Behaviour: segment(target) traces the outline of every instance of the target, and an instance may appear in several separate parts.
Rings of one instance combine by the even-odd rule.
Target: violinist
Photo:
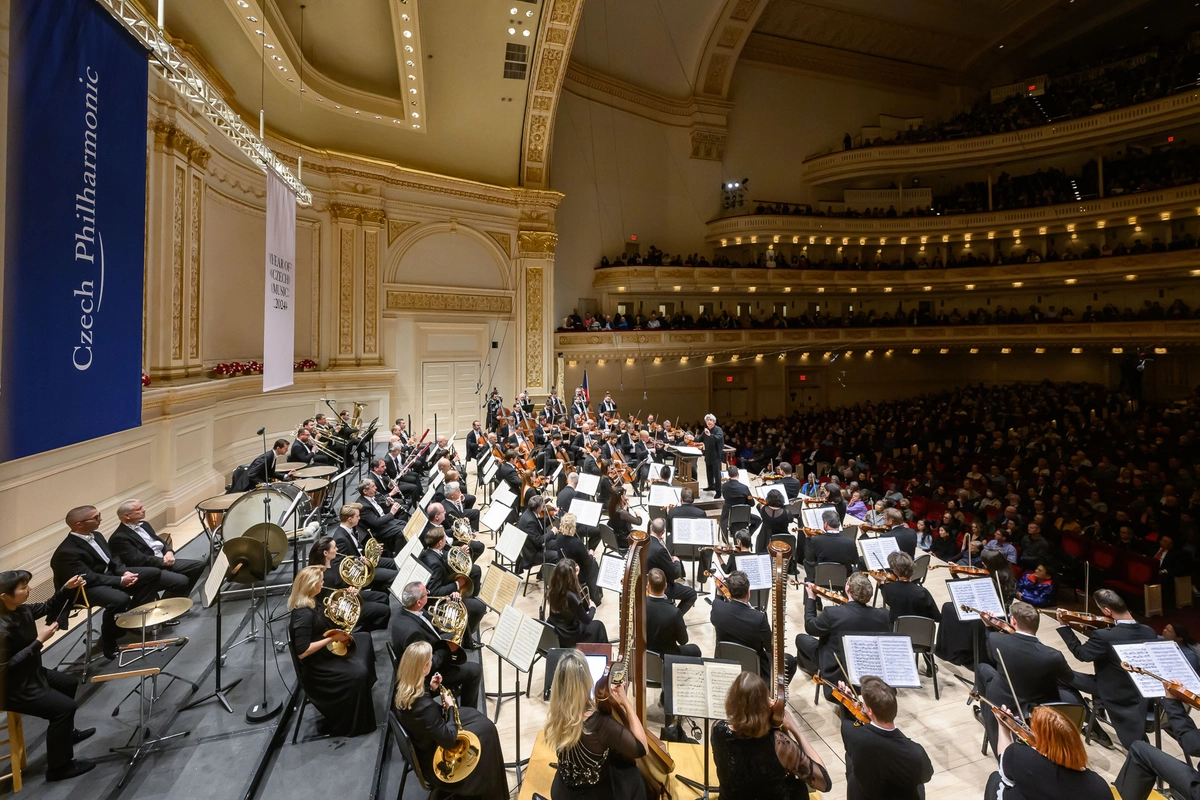
[[[562,400],[558,397],[556,387],[552,387],[545,403],[545,410],[550,412],[549,416],[552,422],[562,416],[565,416],[565,409]]]
[[[771,676],[772,648],[773,644],[772,631],[766,614],[752,607],[749,602],[750,588],[748,576],[744,572],[733,570],[724,581],[730,598],[725,600],[720,594],[712,605],[710,620],[713,625],[716,641],[734,642],[755,651],[758,656],[761,677],[768,681]],[[786,658],[786,678],[790,681],[796,669],[796,661],[788,654]]]
[[[621,552],[625,551],[628,546],[628,537],[634,525],[640,523],[640,518],[629,511],[628,496],[623,492],[613,492],[606,507],[608,518],[608,525],[613,532]]]
[[[759,507],[759,512],[762,521],[756,548],[759,553],[766,553],[770,541],[778,538],[787,542],[792,549],[792,560],[803,562],[805,543],[796,539],[806,540],[808,536],[798,537],[792,534],[789,529],[794,517],[784,505],[784,493],[779,489],[772,488],[767,494],[766,504]]]
[[[507,485],[518,498],[522,495],[522,482],[521,477],[515,465],[518,455],[515,449],[509,449],[504,452],[504,459],[497,469],[497,479]]]
[[[569,447],[572,456],[578,467],[581,466],[590,449],[594,436],[592,430],[593,426],[591,422],[585,420],[580,424],[579,432],[572,440]]]
[[[888,508],[883,511],[884,523],[888,529],[880,534],[880,538],[886,537],[895,539],[899,550],[904,552],[911,558],[916,558],[917,540],[917,532],[904,524],[903,513],[897,508]]]
[[[941,622],[941,612],[931,594],[924,586],[910,582],[913,571],[913,559],[904,551],[894,551],[888,555],[888,565],[895,579],[880,586],[879,590],[888,609],[892,623],[900,616],[918,616],[932,619],[937,622]]]
[[[1007,727],[999,726],[999,770],[990,776],[985,791],[985,800],[1016,797],[1028,800],[1057,800],[1061,798],[1084,800],[1111,800],[1112,792],[1108,782],[1088,768],[1088,760],[1082,737],[1077,727],[1060,712],[1047,706],[1037,706],[1030,715],[1029,721],[1034,740],[1031,747],[1013,746],[1013,735]],[[1119,776],[1116,784],[1124,800],[1147,797],[1152,781],[1140,795],[1131,788],[1125,789]],[[1136,744],[1155,750],[1144,742]]]
[[[779,484],[785,492],[786,499],[789,503],[800,496],[802,487],[799,479],[794,476],[792,464],[787,461],[782,461],[778,466],[778,472],[782,475]]]
[[[650,464],[653,459],[653,444],[648,430],[642,430],[634,444],[630,462],[636,470],[633,486],[634,491],[640,496],[643,492],[649,474]]]
[[[712,753],[724,800],[752,800],[765,797],[780,800],[807,800],[810,790],[826,792],[832,788],[832,781],[820,757],[805,736],[790,709],[785,708],[782,728],[775,729],[771,727],[772,706],[767,685],[759,676],[744,671],[732,682],[725,701],[726,719],[717,722],[712,729]]]
[[[547,537],[553,534],[553,528],[542,496],[536,494],[530,497],[515,526],[526,533],[527,537],[521,551],[515,570],[517,574],[532,566],[541,565]]]
[[[861,699],[870,724],[858,725],[850,714],[843,715],[841,731],[843,744],[846,750],[847,800],[917,800],[924,797],[923,785],[933,777],[933,766],[924,748],[900,732],[894,723],[898,707],[895,690],[880,678],[868,675],[861,678]],[[839,688],[848,692],[850,688],[842,683]]]
[[[1022,601],[1013,601],[1009,611],[1009,621],[1015,632],[1009,635],[992,629],[987,632],[986,646],[991,662],[978,664],[975,670],[975,691],[994,705],[1016,709],[1019,699],[1021,714],[1026,717],[1034,706],[1055,702],[1082,703],[1082,699],[1068,688],[1074,675],[1061,651],[1043,644],[1036,636],[1041,618],[1034,607]],[[999,754],[996,720],[994,714],[983,712],[981,716],[988,740],[994,751]],[[1006,677],[1000,671],[1001,656],[1018,698],[1013,697]],[[994,627],[997,618],[984,614],[984,621]]]
[[[624,456],[629,457],[632,453],[634,445],[628,425],[625,421],[621,421],[618,427],[618,433],[617,444]]]
[[[582,388],[576,388],[572,403],[570,414],[571,419],[582,417],[586,417],[589,415],[588,406],[588,402]]]
[[[840,563],[846,566],[848,571],[854,571],[859,558],[854,540],[841,536],[841,518],[833,509],[827,509],[822,514],[822,522],[823,534],[811,537],[806,543],[804,563],[809,581],[814,579],[818,563],[833,562]]]
[[[1150,627],[1139,623],[1132,617],[1124,600],[1112,589],[1099,589],[1092,594],[1095,603],[1102,613],[1116,621],[1112,627],[1092,631],[1086,642],[1080,642],[1074,631],[1066,624],[1063,609],[1056,613],[1061,624],[1057,630],[1074,657],[1081,661],[1094,663],[1094,676],[1075,671],[1072,684],[1077,690],[1093,695],[1093,714],[1098,706],[1106,710],[1121,743],[1127,750],[1136,742],[1144,739],[1147,700],[1141,696],[1121,665],[1121,659],[1114,649],[1113,645],[1157,640],[1157,633]]]
[[[597,487],[596,501],[606,508],[613,494],[624,494],[624,482],[618,465],[614,462],[602,460],[598,463],[602,473]]]
[[[582,463],[581,471],[585,474],[596,475],[600,475],[599,461],[597,455],[597,449],[590,445],[587,445],[584,450],[585,454]]]
[[[606,431],[604,439],[601,443],[598,450],[600,459],[613,460],[615,454],[620,452],[617,442],[620,436],[614,428],[610,428]]]
[[[805,633],[797,634],[796,640],[798,664],[808,675],[818,673],[826,683],[825,692],[827,700],[832,696],[829,686],[844,678],[836,656],[842,649],[842,637],[848,634],[883,632],[890,632],[893,628],[887,609],[869,607],[875,590],[869,578],[860,572],[850,575],[845,585],[845,594],[850,601],[842,605],[828,604],[818,615],[816,607],[816,595],[812,584],[806,584],[805,615]]]

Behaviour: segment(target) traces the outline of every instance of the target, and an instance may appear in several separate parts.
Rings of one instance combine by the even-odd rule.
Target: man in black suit
[[[545,542],[553,533],[544,513],[544,500],[540,494],[531,497],[515,526],[526,533],[527,537],[521,551],[515,571],[519,574],[531,566],[540,565],[544,556]]]
[[[680,504],[668,511],[668,529],[673,531],[672,523],[676,519],[682,518],[689,519],[703,519],[708,517],[706,512],[694,504],[695,497],[691,487],[683,487],[680,492]]]
[[[443,683],[452,690],[458,703],[463,707],[476,707],[482,676],[482,668],[480,663],[469,662],[465,649],[443,638],[423,612],[428,602],[428,591],[422,583],[415,581],[406,584],[401,593],[402,612],[392,615],[390,625],[390,636],[393,650],[399,658],[413,642],[424,641],[432,646],[433,665],[426,677],[427,682],[435,674],[441,674]]]
[[[697,602],[697,591],[684,583],[677,583],[676,579],[684,576],[684,568],[678,557],[673,556],[665,545],[666,521],[660,517],[651,521],[646,564],[647,569],[659,569],[667,579],[665,590],[666,595],[671,601],[679,603],[679,613],[684,616]]]
[[[296,463],[303,463],[311,466],[318,451],[316,449],[311,440],[310,432],[306,428],[302,428],[298,431],[296,440],[292,444],[288,456],[288,461]]]
[[[451,568],[446,558],[449,548],[444,531],[440,526],[431,525],[421,539],[425,547],[417,559],[431,572],[426,587],[433,596],[455,595],[462,601],[467,610],[468,634],[473,637],[477,632],[480,621],[487,610],[485,604],[472,595],[478,592],[481,582],[480,576],[481,572],[477,565],[472,566],[468,575],[472,585],[468,593],[460,592],[457,573]],[[465,636],[463,641],[467,641],[469,637]]]
[[[473,495],[463,495],[462,484],[457,481],[450,481],[443,486],[444,497],[443,506],[448,518],[446,525],[448,530],[456,519],[467,519],[473,532],[479,532],[480,510],[473,507],[476,499]]]
[[[716,425],[716,419],[714,415],[708,414],[704,417],[705,427],[701,432],[701,438],[698,444],[703,446],[703,452],[707,473],[707,489],[713,493],[714,497],[721,496],[721,466],[724,462],[724,449],[725,443],[723,430]]]
[[[857,547],[852,539],[842,536],[840,529],[840,518],[835,510],[830,509],[822,512],[823,533],[809,538],[806,544],[804,564],[809,582],[814,580],[818,564],[831,562],[845,565],[848,571],[853,571],[858,561]]]
[[[399,552],[406,542],[403,532],[404,526],[401,508],[399,502],[387,501],[386,507],[377,500],[377,484],[370,480],[363,480],[358,486],[361,515],[360,522],[384,547],[386,552],[393,555]]]
[[[414,472],[410,472],[397,479],[392,479],[389,474],[388,459],[389,458],[371,460],[366,478],[373,482],[376,487],[377,503],[390,505],[393,500],[400,500],[409,508],[413,507],[421,497],[422,492],[419,479]]]
[[[474,420],[472,424],[472,428],[468,433],[466,437],[466,461],[476,461],[481,451],[486,445],[486,440],[479,420]]]
[[[71,531],[51,557],[54,590],[59,591],[73,576],[83,575],[89,605],[104,607],[101,630],[101,640],[104,654],[109,660],[116,657],[116,642],[120,632],[116,624],[116,614],[154,600],[158,594],[160,570],[154,567],[127,567],[98,531],[102,514],[93,506],[80,506],[69,511],[64,520]]]
[[[787,501],[790,502],[794,500],[799,496],[801,488],[801,482],[793,475],[793,468],[790,462],[784,461],[778,465],[778,472],[783,476],[779,482],[785,491]]]
[[[1120,666],[1122,660],[1112,645],[1152,641],[1159,637],[1153,629],[1134,620],[1122,598],[1113,590],[1101,589],[1093,593],[1095,603],[1102,613],[1114,619],[1117,623],[1111,628],[1091,630],[1087,642],[1080,642],[1073,630],[1064,623],[1060,611],[1058,632],[1075,658],[1094,664],[1094,676],[1075,671],[1072,683],[1075,689],[1093,696],[1093,714],[1097,705],[1105,709],[1122,745],[1128,750],[1134,742],[1144,740],[1147,700],[1141,696],[1127,672]]]
[[[810,675],[818,672],[830,685],[824,686],[826,699],[832,698],[830,686],[844,679],[838,659],[845,661],[842,651],[842,637],[848,634],[891,632],[892,626],[887,609],[869,607],[873,594],[873,587],[869,578],[861,573],[855,573],[846,581],[845,590],[848,602],[841,605],[829,604],[818,614],[812,584],[806,585],[805,614],[805,633],[797,634],[796,643],[798,652],[797,659],[801,668]]]
[[[432,502],[425,508],[425,514],[428,521],[425,530],[422,535],[432,527],[440,527],[445,533],[452,545],[454,541],[451,532],[455,519],[461,518],[471,520],[466,514],[474,513],[478,520],[478,511],[474,509],[468,509],[464,511],[449,501],[443,503]],[[477,539],[472,539],[467,545],[472,562],[476,562],[485,550],[485,544]],[[454,487],[456,494],[460,494],[457,482],[452,482],[446,486]],[[455,514],[464,513],[458,517],[450,515],[452,510]]]
[[[642,430],[634,440],[630,463],[635,469],[633,488],[636,493],[640,495],[644,490],[650,470],[650,464],[654,456],[654,450],[648,430]]]
[[[850,800],[890,800],[894,798],[915,798],[924,796],[923,785],[933,777],[933,766],[923,747],[900,732],[894,723],[897,710],[896,691],[877,676],[864,676],[860,692],[870,724],[857,726],[852,715],[844,715],[841,730],[843,744],[846,750],[847,796]],[[842,691],[849,691],[843,684]]]
[[[276,464],[286,458],[289,448],[289,443],[284,439],[277,439],[273,445],[273,449],[261,454],[254,459],[245,475],[245,480],[249,483],[247,488],[251,489],[260,484],[265,484],[287,479],[291,476],[292,472],[284,473],[276,470]]]
[[[647,574],[646,623],[646,646],[648,650],[664,655],[677,655],[695,657],[701,657],[701,651],[698,645],[690,644],[686,625],[683,614],[665,594],[668,584],[665,574],[659,568],[651,568]]]
[[[730,465],[727,469],[728,481],[722,484],[720,494],[724,502],[721,512],[721,524],[723,529],[728,529],[730,510],[733,506],[748,506],[752,504],[750,487],[739,480],[739,472],[737,467]]]
[[[155,532],[151,525],[145,522],[146,513],[143,505],[139,500],[132,499],[122,502],[117,509],[117,514],[122,524],[113,532],[110,542],[112,550],[128,567],[155,567],[159,569],[159,588],[163,590],[163,598],[187,597],[203,572],[206,564],[203,560],[183,559],[177,558],[173,550]]]
[[[987,631],[987,649],[992,663],[979,663],[975,669],[975,690],[989,701],[1015,710],[1017,701],[1013,697],[1014,689],[1021,704],[1020,712],[1027,720],[1033,706],[1058,702],[1082,703],[1080,698],[1067,688],[1075,675],[1061,652],[1040,642],[1036,636],[1041,617],[1034,607],[1018,599],[1010,605],[1009,621],[1017,632],[1008,634],[995,630]],[[989,743],[996,753],[998,726],[995,715],[984,709],[981,716]],[[984,622],[995,629],[997,618],[987,615]],[[1001,659],[1007,671],[1007,678],[1000,667]],[[1010,677],[1012,681],[1012,690],[1008,682]]]
[[[521,496],[522,492],[522,482],[520,476],[513,463],[517,457],[517,452],[513,449],[508,449],[505,454],[505,461],[498,466],[497,471],[497,479],[508,486],[518,500]],[[514,502],[514,509],[516,506],[516,502]]]
[[[893,623],[899,616],[921,616],[941,622],[941,612],[929,591],[923,586],[911,582],[913,567],[912,558],[902,551],[894,551],[888,555],[888,565],[896,580],[880,585],[879,590],[889,611],[890,618]]]
[[[889,529],[879,534],[880,538],[888,537],[896,539],[899,550],[906,553],[910,558],[916,558],[917,536],[915,531],[904,524],[903,513],[897,508],[889,508],[884,510],[884,516]]]
[[[772,650],[773,641],[771,627],[764,613],[753,608],[749,602],[750,584],[745,572],[734,570],[725,581],[731,598],[727,600],[719,594],[712,607],[710,619],[714,627],[717,642],[731,642],[753,649],[758,655],[761,678],[769,681],[771,676]],[[797,662],[788,655],[785,659],[785,674],[789,682],[794,674]]]
[[[357,503],[348,503],[343,505],[339,511],[340,525],[330,534],[337,544],[339,555],[353,557],[364,556],[359,540],[357,529],[361,521],[360,514],[361,505]],[[380,591],[390,591],[391,585],[398,573],[397,565],[393,558],[383,556],[373,571],[375,578],[370,587]]]
[[[1159,778],[1173,790],[1168,796],[1176,797],[1195,798],[1200,795],[1200,773],[1189,764],[1169,755],[1145,741],[1137,741],[1130,749],[1126,760],[1113,784],[1121,800],[1147,800]]]

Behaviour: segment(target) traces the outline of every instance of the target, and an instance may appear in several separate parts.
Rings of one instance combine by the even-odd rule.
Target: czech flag
[[[590,398],[589,383],[586,368],[583,374],[582,384],[581,386],[585,400],[585,403],[590,403]]]

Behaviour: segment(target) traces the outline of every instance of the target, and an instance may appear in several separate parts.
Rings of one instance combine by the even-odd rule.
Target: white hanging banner
[[[294,362],[295,260],[296,201],[291,189],[272,172],[267,172],[267,208],[264,317],[263,381],[264,392],[292,385]]]

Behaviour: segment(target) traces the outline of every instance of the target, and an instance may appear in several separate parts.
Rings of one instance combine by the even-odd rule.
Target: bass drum
[[[225,514],[222,531],[224,540],[228,540],[243,535],[253,527],[267,522],[278,527],[297,496],[302,497],[296,510],[289,519],[286,526],[288,530],[295,529],[297,521],[302,521],[309,511],[309,501],[307,495],[297,487],[287,484],[274,484],[245,493],[235,502]]]

